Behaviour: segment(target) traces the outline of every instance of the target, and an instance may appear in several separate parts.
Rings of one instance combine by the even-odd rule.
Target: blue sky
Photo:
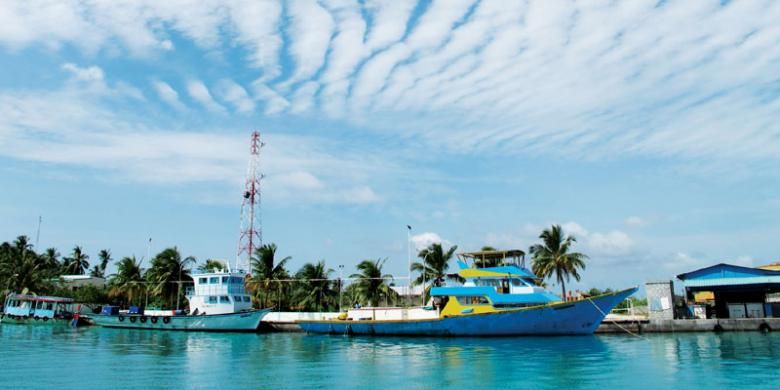
[[[267,144],[263,151],[263,228],[266,242],[276,242],[295,270],[305,262],[325,259],[332,269],[343,263],[350,272],[361,259],[387,257],[389,273],[406,276],[406,224],[412,225],[416,247],[437,240],[469,251],[484,246],[528,248],[543,228],[557,222],[579,239],[577,249],[591,256],[580,287],[625,287],[719,262],[759,265],[780,259],[776,243],[780,210],[780,99],[779,2],[535,1],[365,1],[165,1],[2,2],[0,11],[0,240],[10,240],[20,233],[34,236],[39,214],[44,218],[39,247],[54,246],[65,252],[78,243],[94,257],[99,249],[110,248],[116,257],[146,254],[146,239],[153,237],[152,251],[173,245],[202,261],[208,258],[235,259],[240,205],[250,131],[260,129]]]

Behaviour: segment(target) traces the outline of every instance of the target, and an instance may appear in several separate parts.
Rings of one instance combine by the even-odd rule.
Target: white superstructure
[[[235,313],[252,309],[251,297],[245,291],[245,280],[246,274],[242,271],[233,271],[222,270],[214,272],[193,274],[194,286],[186,288],[186,295],[190,305],[190,315],[206,315]]]

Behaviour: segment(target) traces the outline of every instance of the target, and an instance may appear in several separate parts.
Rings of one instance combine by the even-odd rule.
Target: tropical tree
[[[296,274],[298,281],[294,295],[298,306],[304,310],[311,311],[321,311],[333,305],[337,299],[337,293],[332,287],[332,283],[328,280],[334,270],[326,268],[324,259],[316,263],[306,263]]]
[[[34,252],[27,236],[19,236],[12,244],[4,243],[0,249],[0,273],[1,279],[6,283],[2,287],[9,291],[21,292],[25,290],[38,293],[42,293],[51,289],[52,286],[50,282],[51,275],[43,265],[39,255]]]
[[[191,256],[183,258],[176,247],[170,247],[165,249],[154,257],[151,261],[151,267],[145,272],[144,277],[149,284],[150,294],[158,298],[158,303],[169,304],[172,308],[176,303],[181,301],[183,291],[180,284],[186,281],[191,281],[190,270],[187,266],[196,262],[195,258]]]
[[[378,259],[374,261],[370,260],[364,260],[357,265],[357,269],[362,272],[351,275],[350,277],[357,280],[353,283],[359,294],[360,300],[367,303],[370,306],[378,305],[382,298],[386,299],[390,298],[394,301],[397,295],[390,287],[387,282],[393,279],[393,276],[389,274],[383,274],[382,268],[387,259]]]
[[[585,265],[584,261],[589,257],[584,254],[577,252],[570,252],[571,246],[576,240],[575,236],[565,235],[560,225],[556,224],[545,230],[540,234],[541,244],[536,244],[530,247],[529,252],[532,256],[533,261],[532,270],[538,276],[544,278],[549,278],[553,276],[561,286],[562,294],[562,298],[566,298],[566,293],[565,282],[570,280],[571,277],[578,281],[581,279],[578,269],[585,269]]]
[[[213,272],[226,269],[225,263],[221,261],[213,259],[207,259],[205,263],[201,265],[197,268],[198,272],[206,273]]]
[[[90,273],[90,276],[104,278],[105,276],[105,271],[109,262],[111,261],[111,254],[109,250],[103,249],[98,253],[98,257],[100,261],[100,263],[94,265]]]
[[[291,259],[290,255],[276,262],[275,255],[278,249],[275,243],[270,244],[266,244],[256,249],[250,261],[252,270],[251,277],[247,283],[247,287],[261,307],[271,307],[274,295],[276,298],[276,302],[275,306],[281,307],[282,303],[288,284],[281,281],[290,278],[288,271],[285,269],[286,263]]]
[[[422,273],[413,282],[414,285],[430,284],[435,287],[442,286],[448,277],[447,272],[449,268],[449,263],[458,247],[454,245],[445,251],[440,243],[432,243],[429,247],[425,248],[418,253],[418,256],[423,262],[416,262],[411,265],[411,270]],[[460,279],[452,275],[451,279]]]
[[[64,266],[66,274],[79,275],[83,275],[85,271],[89,269],[89,263],[88,261],[89,257],[83,250],[80,246],[74,246],[71,256],[64,259]]]
[[[52,247],[53,248],[47,248],[44,253],[40,255],[40,260],[46,268],[51,270],[55,272],[61,269],[62,265],[59,260],[60,254],[56,249]]]
[[[110,276],[108,283],[108,289],[109,297],[115,299],[124,299],[126,303],[130,304],[135,303],[140,303],[139,298],[144,297],[146,293],[146,284],[140,262],[134,256],[122,258],[117,264],[117,273]]]

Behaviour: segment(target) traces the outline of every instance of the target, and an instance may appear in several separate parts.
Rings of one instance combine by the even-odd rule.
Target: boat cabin
[[[432,288],[431,295],[443,306],[442,315],[456,315],[492,312],[547,304],[560,301],[559,297],[547,291],[539,285],[540,279],[529,270],[524,267],[524,252],[520,250],[513,250],[503,251],[492,250],[459,254],[458,264],[460,268],[458,275],[466,280],[462,286],[442,287]]]
[[[73,317],[73,300],[69,298],[15,294],[12,293],[7,296],[4,305],[4,311],[5,315],[21,317],[26,317],[38,319],[69,318]]]
[[[246,293],[245,280],[246,275],[244,271],[236,271],[220,270],[215,272],[192,274],[194,285],[184,290],[190,306],[190,315],[222,314],[234,313],[252,309],[251,297]]]

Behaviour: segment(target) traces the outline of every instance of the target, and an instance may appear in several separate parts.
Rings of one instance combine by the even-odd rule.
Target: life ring
[[[163,318],[163,323],[168,324],[170,321],[170,317],[166,317],[168,316],[164,317]]]
[[[158,318],[154,316],[151,317],[151,322],[152,324],[156,324],[158,322]]]
[[[118,317],[118,321],[121,322],[123,322],[125,318],[124,316],[120,315]]]
[[[137,321],[137,317],[133,316],[130,316],[129,319],[131,323],[135,323]]]
[[[140,322],[142,323],[146,323],[147,321],[147,317],[145,316],[141,316],[140,318]]]

